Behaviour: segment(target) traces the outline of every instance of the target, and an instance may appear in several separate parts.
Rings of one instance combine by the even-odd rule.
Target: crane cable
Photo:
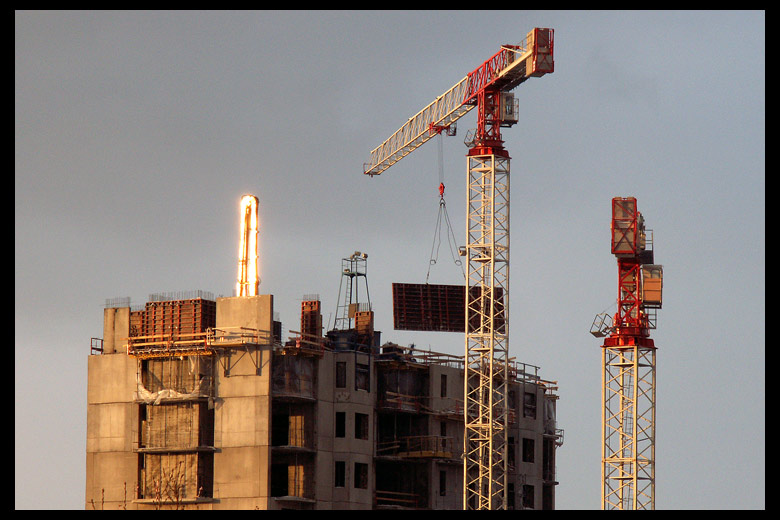
[[[465,271],[463,270],[462,263],[456,254],[457,244],[449,217],[447,212],[444,194],[445,187],[444,183],[443,154],[443,140],[440,132],[439,134],[438,145],[439,202],[439,208],[431,252],[426,280],[427,285],[430,274],[431,267],[437,263],[441,241],[441,231],[442,223],[446,224],[447,228],[446,234],[451,256],[455,264],[461,268],[464,280],[466,279]],[[444,215],[444,221],[441,220]]]

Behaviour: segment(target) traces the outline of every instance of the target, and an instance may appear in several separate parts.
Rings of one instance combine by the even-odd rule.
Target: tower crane
[[[617,311],[612,319],[605,313],[596,315],[590,332],[597,337],[605,337],[602,348],[602,406],[601,487],[602,509],[654,509],[655,472],[654,467],[655,457],[656,347],[648,332],[656,326],[656,310],[662,306],[662,266],[653,264],[652,232],[648,235],[642,214],[638,211],[636,197],[612,198],[611,251],[617,257],[618,273]]]
[[[518,104],[510,91],[531,77],[539,77],[554,71],[552,28],[533,28],[519,45],[502,45],[500,50],[411,118],[386,140],[371,152],[370,161],[364,165],[364,175],[378,175],[436,135],[447,129],[473,108],[477,108],[477,129],[467,135],[467,244],[464,251],[468,261],[465,326],[464,419],[465,423],[463,501],[463,509],[507,509],[507,425],[509,258],[509,175],[510,157],[503,145],[499,128],[512,126],[518,119]]]

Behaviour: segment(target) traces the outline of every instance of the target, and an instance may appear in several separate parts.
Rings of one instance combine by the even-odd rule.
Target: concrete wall
[[[234,348],[224,351],[215,365],[215,381],[216,387],[214,439],[216,451],[214,455],[214,498],[213,509],[267,509],[269,505],[271,406],[271,346],[256,347],[249,346],[245,348]],[[273,298],[270,294],[251,297],[217,298],[216,329],[239,327],[268,331],[272,331],[273,319]]]
[[[515,474],[525,476],[521,479],[515,477],[515,509],[523,509],[523,485],[533,486],[534,500],[533,498],[534,509],[542,509],[543,475],[543,453],[544,411],[546,400],[544,387],[533,383],[513,385],[517,396],[516,421],[514,427],[510,427],[509,435],[515,436]],[[536,417],[527,417],[524,413],[524,393],[530,393],[536,395]],[[523,439],[532,439],[534,443],[534,449],[533,462],[523,462]]]
[[[335,365],[334,361],[337,354],[330,352],[324,352],[317,364],[317,378],[316,395],[318,399],[316,409],[317,418],[315,431],[317,452],[316,459],[315,491],[318,501],[314,508],[321,509],[330,509],[334,498],[334,476],[333,451],[335,426],[334,421]]]
[[[124,345],[126,343],[125,338],[129,337],[130,321],[130,307],[124,307],[122,308],[108,308],[104,309],[104,321],[103,344],[104,354],[110,354],[116,352],[125,352]]]
[[[462,371],[456,368],[442,365],[431,365],[429,369],[429,397],[430,407],[435,410],[459,412],[459,414],[431,415],[428,430],[430,435],[441,435],[441,423],[445,422],[446,437],[453,437],[454,454],[458,455],[462,453],[464,434],[462,402],[464,397],[463,378]],[[463,495],[463,468],[462,463],[455,464],[442,462],[435,462],[431,464],[429,505],[433,509],[442,509],[455,510],[462,509]],[[440,488],[441,471],[445,472],[445,480],[446,488],[443,495]],[[444,397],[442,395],[442,376],[446,377]]]
[[[259,295],[252,297],[235,297],[217,298],[216,315],[216,328],[243,327],[269,332],[273,330],[273,295]]]
[[[335,362],[342,362],[346,363],[346,388],[334,388],[333,415],[334,421],[337,412],[345,413],[345,436],[340,438],[333,437],[333,468],[336,461],[344,461],[346,473],[345,487],[333,488],[333,509],[370,509],[373,505],[374,473],[374,456],[375,424],[376,380],[372,359],[368,354],[352,352],[334,352],[331,373],[335,374]],[[355,423],[356,413],[369,415],[368,440],[355,439]],[[356,370],[358,364],[369,366],[370,382],[368,391],[355,388]],[[363,489],[355,487],[356,464],[365,464],[369,467],[367,487]]]
[[[134,508],[132,501],[138,479],[138,457],[132,450],[138,439],[138,407],[132,402],[136,386],[136,360],[121,352],[114,354],[91,355],[88,359],[86,464],[86,482],[85,509],[109,509]]]

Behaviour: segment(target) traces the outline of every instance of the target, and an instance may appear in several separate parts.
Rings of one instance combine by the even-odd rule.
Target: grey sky
[[[374,11],[358,12],[78,12],[16,12],[15,30],[15,507],[77,509],[84,507],[87,360],[90,337],[101,336],[104,299],[127,295],[138,305],[151,293],[200,289],[230,297],[235,283],[239,197],[250,192],[260,199],[261,293],[272,294],[285,330],[296,330],[301,296],[318,292],[330,326],[336,309],[342,258],[357,250],[368,252],[368,284],[382,340],[463,355],[463,335],[393,331],[391,282],[424,283],[438,208],[438,146],[433,140],[375,179],[360,174],[370,151],[418,111],[508,43],[518,43],[533,26],[555,28],[555,73],[519,85],[521,123],[502,132],[512,159],[510,356],[541,367],[541,377],[559,382],[558,420],[566,441],[558,453],[558,508],[598,509],[600,501],[600,342],[587,333],[595,313],[615,309],[616,263],[609,251],[610,199],[633,195],[655,238],[655,261],[664,265],[664,305],[652,336],[658,346],[656,472],[657,509],[765,508],[765,16],[763,12]],[[460,244],[465,238],[465,133],[477,120],[469,113],[443,143],[447,208]],[[430,283],[460,283],[461,274],[443,249]]]

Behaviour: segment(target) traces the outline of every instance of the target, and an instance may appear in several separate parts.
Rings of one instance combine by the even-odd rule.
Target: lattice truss
[[[656,348],[631,345],[629,346],[603,347],[603,434],[604,442],[602,446],[602,499],[603,509],[654,509],[655,399]]]
[[[509,265],[509,158],[492,155],[468,157],[468,282],[466,320],[466,370],[465,401],[466,405],[464,485],[464,507],[468,509],[502,509],[506,508],[507,382],[508,326],[507,317]]]

